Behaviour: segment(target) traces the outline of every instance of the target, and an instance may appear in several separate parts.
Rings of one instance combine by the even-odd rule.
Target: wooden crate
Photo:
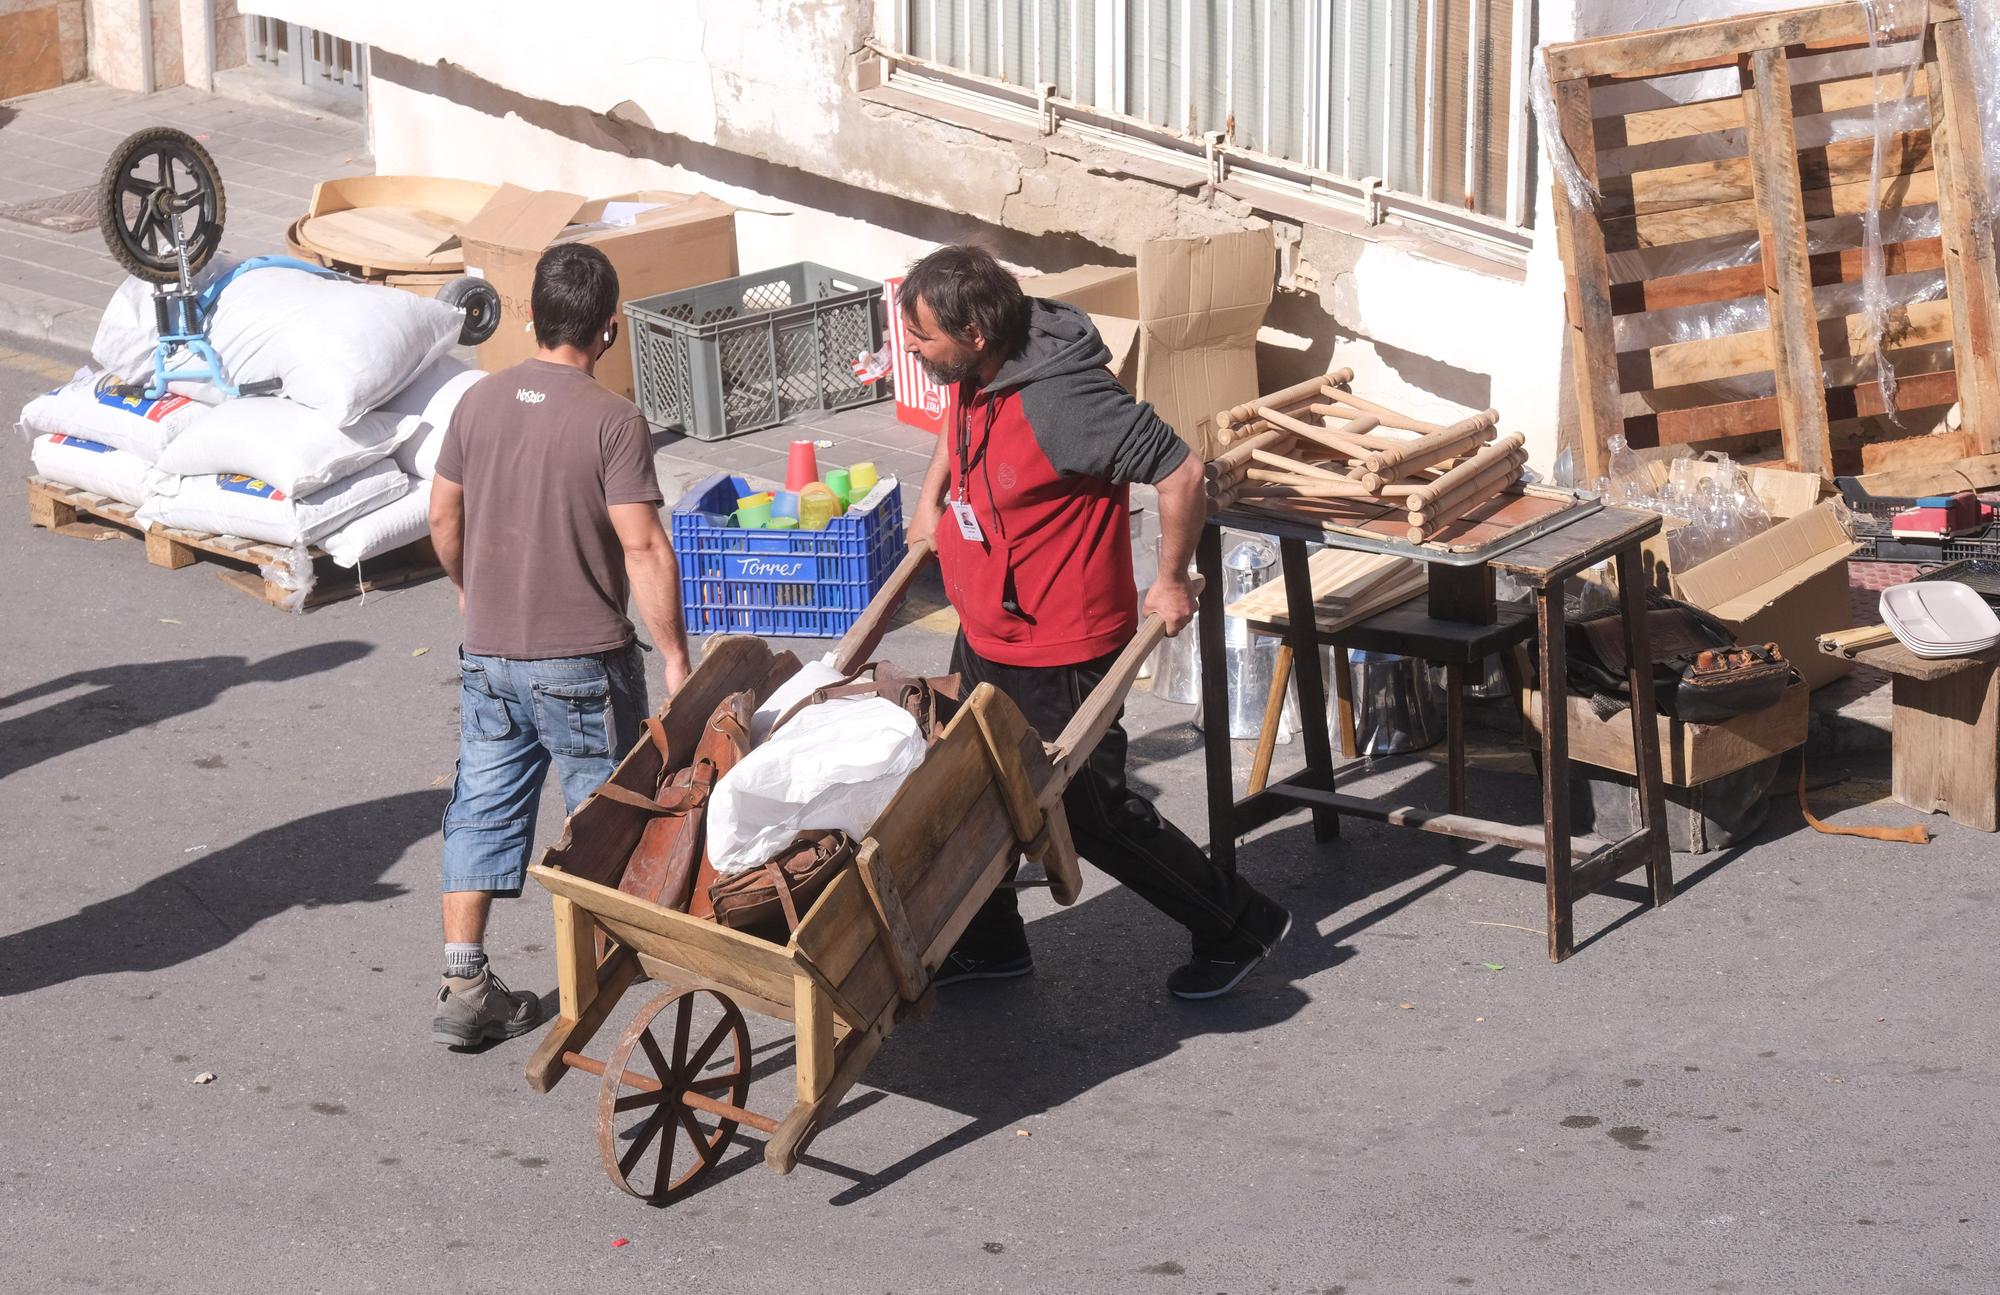
[[[1862,240],[1829,218],[1855,216],[1870,204],[1872,138],[1835,139],[1800,148],[1798,122],[1874,103],[1874,80],[1823,56],[1868,48],[1868,18],[1859,3],[1844,3],[1549,46],[1544,53],[1563,138],[1602,198],[1595,210],[1576,206],[1559,174],[1555,215],[1569,281],[1567,302],[1585,469],[1593,477],[1607,470],[1607,438],[1622,432],[1635,448],[1722,444],[1742,452],[1746,437],[1780,434],[1785,464],[1826,476],[1834,471],[1830,425],[1885,412],[1884,392],[1862,359],[1873,346],[1864,317],[1823,301],[1832,286],[1861,282]],[[1885,243],[1887,275],[1943,270],[1947,297],[1895,312],[1885,346],[1901,377],[1896,403],[1901,411],[1962,402],[1964,432],[1873,453],[1864,468],[2000,450],[2000,340],[1992,229],[1978,218],[1985,187],[1969,39],[1956,0],[1933,0],[1914,92],[1925,127],[1887,136],[1878,202],[1887,226],[1896,211],[1937,206],[1941,236]],[[1620,342],[1619,325],[1666,309],[1762,301],[1766,325],[1694,340]],[[1695,252],[1756,239],[1761,262],[1678,274],[1612,270],[1613,261],[1666,264],[1662,248]],[[1747,399],[1704,392],[1701,384],[1769,374],[1773,394]],[[1733,68],[1735,93],[1686,103],[1692,72],[1723,81]],[[1903,92],[1898,69],[1881,77],[1884,97]],[[1908,433],[1929,431],[1935,419],[1910,419]]]
[[[1681,788],[1697,786],[1802,746],[1806,738],[1810,689],[1802,682],[1796,682],[1771,706],[1714,724],[1690,724],[1663,714],[1656,715],[1664,783]],[[1607,718],[1598,715],[1587,697],[1567,696],[1569,760],[1629,775],[1634,773],[1635,763],[1629,714],[1623,710]],[[1526,702],[1528,731],[1538,739],[1539,694],[1530,688]]]
[[[105,528],[80,519],[87,517],[142,539],[149,563],[172,570],[194,565],[205,555],[225,564],[215,573],[219,579],[273,606],[284,607],[294,591],[263,576],[260,569],[290,561],[289,549],[236,536],[208,534],[160,526],[141,532],[134,520],[135,508],[129,504],[42,477],[30,475],[26,482],[30,523],[58,533],[101,538]],[[365,575],[339,567],[318,547],[307,550],[314,560],[314,582],[302,608],[310,608],[354,595],[396,587],[442,574],[427,538],[367,563]]]

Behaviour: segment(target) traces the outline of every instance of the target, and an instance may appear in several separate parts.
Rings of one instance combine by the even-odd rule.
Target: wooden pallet
[[[1720,444],[1742,451],[1749,437],[1779,433],[1786,464],[1825,476],[1835,472],[1831,425],[1885,413],[1883,386],[1845,371],[1873,348],[1865,317],[1819,309],[1820,290],[1862,280],[1861,239],[1809,252],[1807,223],[1861,213],[1870,204],[1871,137],[1799,147],[1796,120],[1874,103],[1873,78],[1825,66],[1824,54],[1868,49],[1869,21],[1860,3],[1843,3],[1549,46],[1544,53],[1564,141],[1602,197],[1596,210],[1577,207],[1559,175],[1555,211],[1565,267],[1585,470],[1592,478],[1606,471],[1608,437],[1621,433],[1637,448]],[[1860,467],[2000,451],[2000,298],[1992,230],[1978,218],[1985,186],[1969,40],[1957,0],[1932,0],[1914,92],[1928,126],[1887,137],[1877,202],[1885,214],[1937,204],[1942,235],[1885,244],[1886,274],[1943,270],[1948,298],[1897,311],[1885,345],[1901,376],[1895,405],[1904,411],[1961,402],[1963,434],[1894,442]],[[1663,310],[1761,300],[1769,314],[1765,327],[1688,341],[1620,346],[1617,324]],[[1758,239],[1762,264],[1667,275],[1613,276],[1612,255]],[[1735,69],[1739,94],[1685,104],[1687,73]],[[1701,384],[1771,374],[1772,396],[1716,399]],[[1885,99],[1904,90],[1899,68],[1880,78]],[[1936,420],[1912,420],[1909,432],[1928,432]]]
[[[236,536],[207,534],[155,525],[142,533],[133,519],[137,509],[123,502],[38,476],[29,476],[26,481],[30,523],[61,534],[104,539],[107,526],[143,540],[147,559],[153,565],[171,569],[190,567],[206,557],[222,560],[223,568],[216,571],[217,578],[271,605],[285,607],[294,591],[261,575],[261,568],[290,561],[289,549]],[[314,582],[303,606],[310,608],[351,596],[400,586],[442,574],[428,538],[367,563],[365,577],[338,566],[318,547],[307,550],[314,561]]]

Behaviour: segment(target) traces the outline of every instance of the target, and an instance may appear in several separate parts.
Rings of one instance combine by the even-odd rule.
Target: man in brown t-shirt
[[[677,562],[657,513],[661,502],[646,422],[637,407],[594,381],[594,364],[617,338],[617,275],[603,253],[586,245],[560,245],[545,252],[537,267],[531,301],[538,355],[480,381],[466,393],[450,421],[433,480],[429,527],[442,566],[457,587],[466,624],[461,652],[461,741],[456,783],[444,817],[443,896],[445,971],[433,1024],[434,1039],[457,1048],[517,1035],[539,1023],[539,1000],[531,993],[510,991],[488,967],[483,942],[491,898],[519,895],[533,841],[541,788],[553,762],[570,812],[606,778],[639,736],[648,705],[642,658],[625,606],[631,597],[659,649],[669,696],[689,672]]]

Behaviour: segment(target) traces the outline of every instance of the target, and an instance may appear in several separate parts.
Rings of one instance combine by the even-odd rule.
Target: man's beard
[[[977,357],[969,357],[955,364],[941,364],[919,355],[919,364],[932,381],[942,386],[956,386],[974,374],[978,366]]]

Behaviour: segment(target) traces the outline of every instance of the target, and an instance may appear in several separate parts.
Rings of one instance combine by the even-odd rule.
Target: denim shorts
[[[648,704],[642,656],[636,642],[592,656],[527,660],[460,653],[461,743],[455,783],[443,820],[442,890],[519,895],[531,853],[542,786],[552,762],[562,783],[567,811],[571,812],[609,776],[620,759],[640,740]]]

